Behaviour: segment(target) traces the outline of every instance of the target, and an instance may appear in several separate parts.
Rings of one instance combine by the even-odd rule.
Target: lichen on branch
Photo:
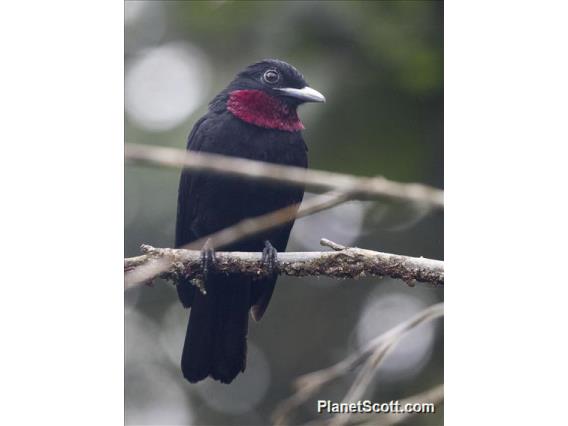
[[[370,276],[385,276],[402,280],[411,285],[417,282],[429,283],[440,287],[444,282],[444,269],[442,261],[404,256],[357,248],[344,247],[324,239],[321,244],[334,248],[334,251],[314,252],[286,252],[278,254],[278,274],[298,277],[309,276],[324,276],[340,279],[354,279]],[[126,287],[135,286],[138,274],[148,267],[158,272],[145,281],[162,278],[177,282],[181,276],[193,279],[202,277],[202,259],[200,251],[168,248],[156,248],[143,244],[141,256],[125,259],[124,268]],[[252,252],[216,252],[214,269],[217,273],[234,274],[242,274],[254,276],[261,276],[266,273],[262,260],[262,253]],[[160,263],[162,267],[157,268],[155,263]]]

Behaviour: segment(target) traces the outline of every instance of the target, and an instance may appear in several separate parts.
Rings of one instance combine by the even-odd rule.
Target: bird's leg
[[[198,288],[203,295],[207,294],[206,284],[211,270],[214,269],[215,264],[216,260],[214,247],[213,249],[211,245],[210,239],[208,239],[203,246],[200,252],[201,262],[202,271],[200,276],[194,277],[191,281],[192,285]],[[191,297],[191,302],[193,299],[193,293]]]
[[[268,276],[275,276],[278,272],[278,261],[277,256],[278,252],[267,239],[264,244],[265,244],[262,254],[261,262],[265,269]]]
[[[205,243],[201,250],[201,264],[202,268],[203,280],[206,281],[209,273],[214,268],[216,259],[215,258],[215,251],[212,247],[210,238]]]

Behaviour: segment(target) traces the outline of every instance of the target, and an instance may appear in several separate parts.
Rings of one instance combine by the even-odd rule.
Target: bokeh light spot
[[[205,57],[198,49],[187,43],[174,42],[155,48],[150,48],[143,51],[126,66],[125,89],[125,105],[127,116],[138,126],[147,130],[162,131],[170,129],[184,122],[203,102],[210,86],[209,66]]]
[[[189,399],[183,389],[165,369],[156,364],[148,363],[132,363],[125,366],[125,381],[130,384],[125,390],[125,424],[130,425],[185,425],[194,424],[194,418]]]
[[[214,381],[209,378],[204,381],[198,383],[196,387],[197,391],[208,406],[218,411],[233,414],[241,414],[253,409],[262,399],[265,395],[268,389],[270,382],[270,374],[269,365],[263,352],[249,341],[248,344],[248,350],[247,367],[244,373],[238,375],[230,386]]]
[[[371,340],[387,331],[421,311],[434,302],[434,300],[427,301],[411,293],[397,292],[387,292],[380,290],[375,292],[365,306],[361,315],[356,329],[357,333],[357,341],[360,347],[365,345]],[[436,324],[431,322],[420,325],[408,333],[389,353],[379,368],[381,380],[394,381],[406,380],[417,375],[430,359],[433,348]]]
[[[350,245],[361,235],[367,202],[355,201],[351,201],[325,211],[299,219],[295,223],[291,236],[293,243],[298,244],[303,249],[319,250],[321,247],[319,243],[320,239],[325,237],[335,242],[345,245]],[[306,199],[311,198],[307,194]]]

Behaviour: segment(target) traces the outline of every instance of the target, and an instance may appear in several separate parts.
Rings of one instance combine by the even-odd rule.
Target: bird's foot
[[[267,276],[272,276],[277,275],[278,271],[278,261],[277,256],[278,252],[277,251],[268,240],[266,240],[264,249],[263,249],[261,261]]]
[[[208,239],[201,250],[202,281],[202,292],[205,292],[206,285],[209,274],[213,271],[216,263],[215,252],[211,245],[210,241]]]
[[[209,275],[215,268],[215,249],[211,245],[211,240],[207,240],[201,249],[201,274],[195,277],[191,280],[191,284],[195,286],[202,294],[207,294],[207,280],[209,279]]]

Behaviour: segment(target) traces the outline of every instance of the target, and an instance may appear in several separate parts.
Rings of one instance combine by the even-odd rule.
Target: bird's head
[[[308,102],[325,102],[325,98],[322,94],[308,86],[302,74],[293,66],[285,62],[274,59],[267,59],[251,65],[238,74],[225,90],[214,101],[212,105],[222,103],[224,107],[236,117],[248,123],[261,127],[286,131],[298,131],[304,128],[297,115],[297,107],[301,104]]]

